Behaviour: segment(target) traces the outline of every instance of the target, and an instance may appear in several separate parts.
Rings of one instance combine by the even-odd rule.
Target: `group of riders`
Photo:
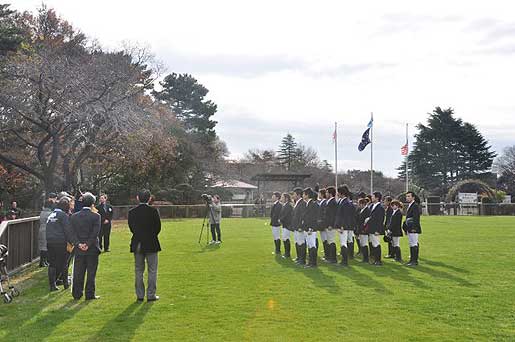
[[[339,236],[341,266],[348,266],[348,260],[354,258],[355,244],[357,243],[357,256],[361,256],[363,262],[378,266],[382,265],[381,237],[388,245],[388,253],[384,258],[391,258],[402,264],[400,241],[401,236],[407,235],[410,249],[410,259],[406,266],[418,266],[419,248],[418,238],[421,233],[420,216],[420,201],[414,192],[407,192],[405,196],[407,207],[403,215],[404,203],[389,196],[384,198],[380,192],[375,192],[370,195],[360,193],[355,202],[347,184],[336,188],[332,186],[320,189],[304,188],[295,188],[292,193],[284,193],[274,192],[272,198],[271,223],[276,255],[281,255],[281,239],[284,246],[283,258],[291,258],[291,237],[293,232],[296,254],[296,263],[307,268],[317,267],[319,237],[323,247],[323,261],[333,264],[338,263],[336,236]]]

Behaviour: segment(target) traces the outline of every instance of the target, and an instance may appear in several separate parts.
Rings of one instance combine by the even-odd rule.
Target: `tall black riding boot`
[[[407,264],[405,265],[409,266],[413,266],[412,265],[414,259],[415,253],[415,247],[411,247],[410,245],[410,258]]]
[[[328,241],[323,241],[323,245],[324,255],[323,259],[324,261],[328,261],[329,259],[329,246]]]
[[[273,252],[277,255],[280,255],[281,253],[280,247],[281,243],[280,244],[280,239],[276,239],[278,240],[274,240],[275,248],[275,252]]]
[[[296,242],[295,244],[296,254],[295,263],[300,263],[300,249],[298,244]]]
[[[336,243],[331,243],[329,246],[329,252],[330,250],[329,259],[329,263],[333,263],[331,264],[337,263],[337,254]]]
[[[48,271],[49,289],[51,291],[58,291],[59,289],[56,285],[56,280],[57,274],[56,268],[52,267],[48,267]]]
[[[317,266],[317,251],[316,247],[311,247],[313,248],[309,248],[308,261],[307,265],[305,265],[305,268],[312,268]]]
[[[389,258],[394,258],[395,252],[394,253],[394,248],[391,241],[389,242],[388,243],[388,254],[384,257],[388,259]]]
[[[283,242],[284,246],[285,254],[282,256],[285,258],[289,258],[291,257],[290,252],[291,247],[289,238]]]
[[[368,263],[369,261],[369,251],[368,246],[362,246],[361,249],[362,254],[363,258],[362,262],[364,263]]]
[[[381,260],[382,254],[381,256],[382,252],[381,249],[381,245],[379,244],[378,246],[374,248],[375,250],[375,260],[374,265],[378,266],[382,266],[383,264]]]
[[[415,246],[415,259],[414,261],[415,265],[418,265],[419,253],[419,245]]]
[[[348,248],[344,246],[341,246],[341,251],[340,251],[342,258],[342,260],[340,264],[342,266],[348,266]]]
[[[300,257],[299,264],[301,265],[305,265],[306,263],[307,250],[306,249],[306,244],[304,243],[299,246],[300,252]]]
[[[375,262],[374,250],[371,242],[369,242],[368,245],[369,254],[369,258],[371,263]]]

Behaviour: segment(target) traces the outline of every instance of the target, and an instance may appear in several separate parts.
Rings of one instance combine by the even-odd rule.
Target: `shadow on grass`
[[[221,244],[208,244],[206,245],[200,245],[200,250],[193,252],[194,253],[201,253],[218,251],[221,247]]]
[[[349,261],[349,266],[343,267],[338,264],[323,264],[327,266],[328,270],[332,271],[347,277],[350,280],[356,283],[357,286],[362,287],[372,288],[377,292],[383,294],[389,294],[392,292],[386,288],[383,284],[365,273],[358,271],[358,269],[366,269],[372,271],[378,270],[378,268],[374,266],[365,263],[361,263],[359,259],[354,259]]]
[[[447,268],[455,272],[464,273],[464,274],[468,274],[470,273],[468,270],[451,265],[446,264],[442,262],[436,261],[431,260],[423,258],[420,258],[420,261],[427,265],[441,267]]]
[[[476,286],[467,280],[447,272],[442,271],[427,267],[423,265],[419,264],[418,266],[410,268],[413,270],[421,272],[436,278],[445,279],[456,282],[457,283],[461,286],[471,287]]]
[[[104,324],[104,326],[89,340],[94,341],[103,341],[109,339],[123,341],[131,341],[136,331],[144,321],[146,315],[152,307],[153,303],[134,302],[116,316]]]
[[[34,310],[30,310],[26,314],[26,320],[14,325],[13,323],[8,327],[5,341],[17,341],[24,340],[38,341],[43,340],[51,336],[52,332],[62,323],[70,319],[78,313],[83,308],[87,306],[89,302],[81,301],[77,301],[73,299],[69,299],[69,301],[60,306],[44,311],[45,306],[39,305]],[[69,292],[64,292],[53,297],[50,303],[54,302],[63,295],[69,295]]]
[[[319,267],[306,269],[302,266],[295,264],[292,260],[288,259],[284,259],[278,255],[275,257],[275,261],[282,266],[290,268],[298,272],[300,272],[312,280],[314,285],[324,289],[331,293],[335,293],[336,294],[341,292],[341,289],[334,277],[328,276],[321,271]]]
[[[381,277],[388,277],[398,282],[406,282],[413,283],[417,288],[426,289],[431,288],[428,283],[413,277],[408,267],[404,266],[403,264],[392,261],[393,262],[384,262],[384,265],[380,268],[385,271],[377,274]]]

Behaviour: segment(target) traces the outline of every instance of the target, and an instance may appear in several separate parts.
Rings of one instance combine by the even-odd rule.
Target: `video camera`
[[[207,194],[202,194],[201,197],[207,204],[211,204],[212,202],[212,196]]]

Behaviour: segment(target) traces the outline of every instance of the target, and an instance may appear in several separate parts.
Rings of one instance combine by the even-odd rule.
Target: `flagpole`
[[[337,126],[337,122],[335,122],[334,140],[335,148],[335,186],[337,190],[338,188],[338,139]]]
[[[406,194],[409,190],[409,174],[408,169],[409,171],[408,162],[409,151],[408,138],[408,123],[406,123],[406,143],[407,149],[405,165],[406,169],[405,171],[406,175]]]
[[[373,191],[373,125],[374,127],[373,118],[373,112],[371,112],[371,120],[372,124],[370,128],[370,133],[371,149],[370,147],[371,154],[371,158],[370,177],[370,192],[372,195]]]

